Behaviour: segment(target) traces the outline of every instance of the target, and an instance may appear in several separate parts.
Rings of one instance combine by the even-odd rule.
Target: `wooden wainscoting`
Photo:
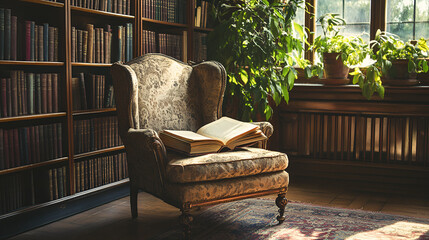
[[[382,184],[387,183],[405,187],[412,185],[429,186],[429,87],[386,87],[386,96],[384,100],[376,97],[369,101],[362,97],[359,89],[355,86],[327,86],[311,84],[298,84],[292,91],[292,97],[289,105],[283,104],[276,109],[273,121],[275,132],[271,144],[271,148],[287,153],[290,159],[290,165],[289,172],[293,175],[355,180],[373,184]]]

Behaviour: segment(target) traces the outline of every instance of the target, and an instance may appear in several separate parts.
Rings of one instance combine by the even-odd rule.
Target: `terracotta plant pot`
[[[408,60],[406,59],[400,59],[402,60],[398,60],[392,61],[392,65],[390,69],[388,70],[386,75],[385,76],[386,79],[391,79],[395,80],[404,79],[416,79],[416,74],[414,73],[409,73],[408,70]]]
[[[348,75],[349,72],[349,68],[345,65],[343,63],[341,57],[339,53],[324,53],[323,57],[325,78],[330,79],[346,79]]]
[[[408,60],[404,59],[400,59],[402,60],[398,60],[392,61],[392,65],[391,67],[383,77],[383,84],[389,85],[400,86],[414,85],[419,84],[419,81],[415,78],[417,78],[417,74],[415,73],[409,73],[408,70]]]

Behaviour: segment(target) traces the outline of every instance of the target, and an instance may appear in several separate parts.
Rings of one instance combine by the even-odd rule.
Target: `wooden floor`
[[[124,198],[62,220],[19,235],[12,238],[13,240],[32,239],[56,239],[60,240],[71,239],[101,239],[105,240],[114,239],[137,239],[141,240],[148,239],[171,228],[178,223],[179,210],[164,203],[151,195],[144,193],[139,193],[139,217],[132,221],[130,213],[129,197]],[[405,195],[368,192],[353,189],[345,182],[326,181],[306,179],[292,182],[286,197],[293,202],[302,202],[325,206],[358,209],[425,218],[429,218],[429,198],[423,196],[419,197],[410,197]],[[273,199],[277,196],[267,196]]]

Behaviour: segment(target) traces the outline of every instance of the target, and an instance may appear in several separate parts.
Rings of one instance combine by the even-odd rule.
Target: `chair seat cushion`
[[[227,152],[210,154],[194,157],[187,157],[177,153],[169,152],[168,155],[169,162],[166,168],[166,173],[169,180],[174,183],[189,183],[225,179],[248,176],[257,175],[263,173],[273,172],[285,170],[288,165],[288,160],[287,155],[283,153],[256,148],[242,148],[239,150]]]
[[[225,179],[217,181],[187,183],[183,184],[175,183],[168,183],[165,185],[166,191],[167,202],[177,207],[183,206],[183,203],[196,203],[228,198],[271,190],[283,188],[287,188],[289,184],[289,174],[285,171],[280,171],[276,172],[268,173],[239,178]]]

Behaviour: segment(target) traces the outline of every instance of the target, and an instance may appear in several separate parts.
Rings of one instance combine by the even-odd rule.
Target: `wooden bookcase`
[[[150,52],[164,52],[176,56],[185,62],[191,61],[198,62],[204,59],[196,52],[206,51],[205,39],[201,48],[201,34],[204,38],[212,29],[195,26],[196,7],[202,3],[198,0],[158,0],[167,6],[152,7],[153,12],[149,16],[146,11],[150,3],[154,4],[156,0],[129,0],[129,10],[121,14],[115,12],[113,4],[116,0],[104,0],[112,4],[109,12],[80,6],[85,2],[89,4],[91,0],[5,0],[0,2],[0,9],[10,9],[11,16],[16,16],[16,58],[12,59],[0,58],[0,91],[2,95],[2,79],[4,79],[7,98],[0,97],[0,107],[15,103],[13,96],[19,93],[17,107],[27,110],[15,114],[3,115],[0,108],[0,198],[0,224],[6,226],[15,218],[24,218],[29,213],[54,205],[63,204],[75,198],[94,195],[119,186],[125,186],[128,182],[124,147],[120,141],[117,131],[116,108],[105,104],[106,99],[100,100],[101,106],[96,107],[77,104],[77,99],[81,99],[82,93],[76,93],[76,82],[84,76],[84,81],[95,81],[105,88],[97,91],[107,99],[108,88],[111,84],[110,65],[119,58],[112,56],[119,51],[115,33],[117,27],[132,24],[132,56],[127,55],[129,59]],[[89,51],[87,46],[85,58],[83,48],[76,43],[79,39],[77,30],[86,30],[87,24],[104,29],[99,38],[111,43],[110,57],[106,57],[107,61],[87,62]],[[31,41],[31,37],[37,39],[39,27],[46,23],[57,28],[56,38],[47,37],[57,44],[55,57],[49,61],[38,61],[38,52],[41,48]],[[17,228],[0,230],[0,238],[10,236],[56,219],[46,221]],[[44,93],[47,104],[57,104],[56,111],[37,112],[38,103],[43,109]],[[146,46],[150,43],[144,37],[144,31],[152,31],[155,43],[151,50]],[[12,73],[22,77],[17,80],[23,90],[12,90]],[[53,88],[42,92],[44,81]],[[30,38],[29,46],[26,36],[30,28],[33,34]],[[33,21],[36,31],[32,29],[27,21]],[[81,31],[82,43],[86,33]],[[99,83],[96,76],[103,76]],[[76,53],[82,56],[79,62]],[[49,80],[42,80],[45,74]],[[28,88],[34,85],[34,92]],[[174,46],[168,38],[173,38]],[[99,54],[93,49],[93,55]],[[31,97],[25,94],[33,92]],[[11,161],[10,152],[14,154]],[[57,79],[54,85],[54,74]],[[37,108],[30,111],[31,106]],[[37,84],[43,85],[37,89]],[[174,16],[180,13],[180,17]]]

